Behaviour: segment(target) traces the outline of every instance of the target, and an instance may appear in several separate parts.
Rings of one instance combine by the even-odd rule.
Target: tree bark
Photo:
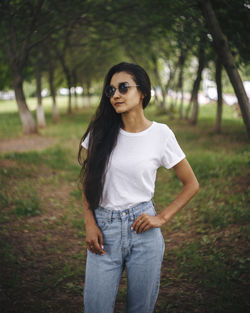
[[[81,83],[82,89],[83,87],[82,100],[82,107],[83,109],[86,105],[85,100],[85,87],[83,83]]]
[[[76,91],[77,83],[77,74],[75,68],[72,72],[73,81],[74,91],[74,96],[75,108],[77,112],[79,108],[78,107],[78,96]]]
[[[205,56],[204,47],[202,43],[201,44],[199,48],[199,52],[198,63],[199,61],[196,78],[194,82],[190,100],[189,105],[190,109],[193,103],[193,107],[192,114],[190,119],[190,123],[193,125],[197,124],[199,108],[198,95],[200,85],[202,78],[202,72],[205,66]],[[186,117],[188,117],[189,112],[187,108]]]
[[[51,58],[49,58],[49,84],[50,92],[52,100],[52,117],[54,122],[59,122],[59,112],[56,101],[56,92],[54,86],[54,68],[51,61]]]
[[[91,84],[90,80],[88,80],[86,81],[87,93],[87,104],[90,108],[91,104],[91,96],[90,92]]]
[[[15,96],[18,107],[20,118],[23,126],[23,130],[24,134],[27,134],[38,133],[35,121],[32,115],[27,106],[26,101],[23,90],[23,80],[20,74],[14,72],[13,77],[13,85],[15,93]]]
[[[183,49],[181,49],[181,53],[179,59],[179,68],[180,68],[178,84],[178,89],[181,93],[180,101],[179,112],[179,116],[181,120],[183,117],[183,73],[185,61],[185,58]]]
[[[237,69],[231,52],[229,47],[228,42],[226,37],[222,31],[218,20],[213,9],[211,4],[209,0],[198,0],[201,6],[202,12],[212,36],[214,43],[214,47],[218,55],[220,56],[222,63],[226,70],[238,100],[249,139],[250,139],[250,107],[249,100],[246,94],[241,78]]]
[[[37,119],[38,127],[43,128],[45,128],[46,125],[44,112],[42,104],[41,87],[41,73],[40,62],[38,58],[38,62],[36,65],[36,88],[37,106]]]
[[[70,90],[72,86],[71,85],[71,76],[70,71],[67,65],[66,66],[65,57],[65,50],[62,55],[57,48],[56,51],[59,58],[61,65],[63,69],[63,71],[66,77],[67,85],[69,93],[68,96],[68,108],[67,113],[70,114],[72,113],[71,96],[71,90]]]
[[[154,75],[158,85],[159,85],[161,91],[162,99],[159,103],[159,104],[162,109],[166,109],[166,96],[163,84],[162,83],[162,82],[158,68],[157,59],[156,55],[153,53],[151,53],[151,60],[153,64],[153,69]]]
[[[11,70],[13,87],[15,92],[15,96],[22,125],[24,134],[28,134],[37,133],[37,127],[34,119],[27,105],[23,89],[23,76],[22,74],[25,62],[27,60],[29,51],[28,50],[28,45],[31,33],[33,29],[34,23],[34,18],[32,21],[23,41],[22,40],[21,49],[18,45],[17,36],[16,32],[20,30],[15,27],[14,22],[15,21],[12,10],[12,4],[8,1],[4,1],[4,7],[5,13],[3,21],[3,26],[8,30],[4,39],[5,45],[4,43],[3,50],[7,55],[9,59],[10,68]]]
[[[72,99],[71,92],[71,85],[68,81],[68,93],[69,91],[68,98],[68,108],[67,112],[68,114],[72,114],[72,106],[71,102],[72,104],[71,99]]]
[[[223,103],[222,88],[222,65],[221,61],[219,57],[217,57],[216,64],[216,72],[215,77],[217,88],[217,109],[216,120],[214,129],[216,133],[221,133],[222,114]]]

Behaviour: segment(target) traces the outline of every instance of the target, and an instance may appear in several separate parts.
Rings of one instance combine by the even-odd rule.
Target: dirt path
[[[22,136],[22,137],[5,140],[1,140],[0,143],[0,153],[11,152],[23,152],[33,150],[38,151],[47,148],[51,146],[55,143],[55,140],[51,138],[42,137],[41,135],[34,135],[30,136]]]

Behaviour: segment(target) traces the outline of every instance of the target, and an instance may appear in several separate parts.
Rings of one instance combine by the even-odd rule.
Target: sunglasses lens
[[[109,98],[113,96],[115,92],[116,89],[112,86],[107,86],[105,90],[105,95]]]
[[[129,87],[128,83],[124,82],[119,84],[119,88],[118,88],[120,93],[123,94],[127,93]]]
[[[129,84],[127,82],[123,82],[119,84],[118,89],[121,94],[126,94],[129,88]],[[112,97],[115,93],[116,89],[114,86],[110,85],[108,86],[107,86],[105,90],[105,94],[108,98]]]

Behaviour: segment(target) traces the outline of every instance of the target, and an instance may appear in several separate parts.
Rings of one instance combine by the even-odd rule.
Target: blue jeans
[[[127,292],[127,313],[153,313],[159,290],[161,267],[165,246],[163,237],[160,228],[152,228],[142,233],[136,234],[131,228],[135,219],[143,213],[151,215],[156,215],[153,203],[154,202],[150,201],[141,203],[133,208],[121,211],[109,210],[99,207],[95,211],[95,215],[97,223],[103,234],[105,255],[98,255],[93,253],[88,250],[87,255],[84,291],[84,313],[113,313],[117,293],[121,276],[124,269],[126,267],[128,285]]]

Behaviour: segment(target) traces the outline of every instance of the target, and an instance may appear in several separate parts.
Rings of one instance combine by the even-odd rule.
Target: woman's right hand
[[[103,247],[103,236],[101,231],[99,227],[95,224],[91,224],[91,225],[86,226],[86,238],[87,248],[93,253],[97,254],[104,255],[106,252]]]

